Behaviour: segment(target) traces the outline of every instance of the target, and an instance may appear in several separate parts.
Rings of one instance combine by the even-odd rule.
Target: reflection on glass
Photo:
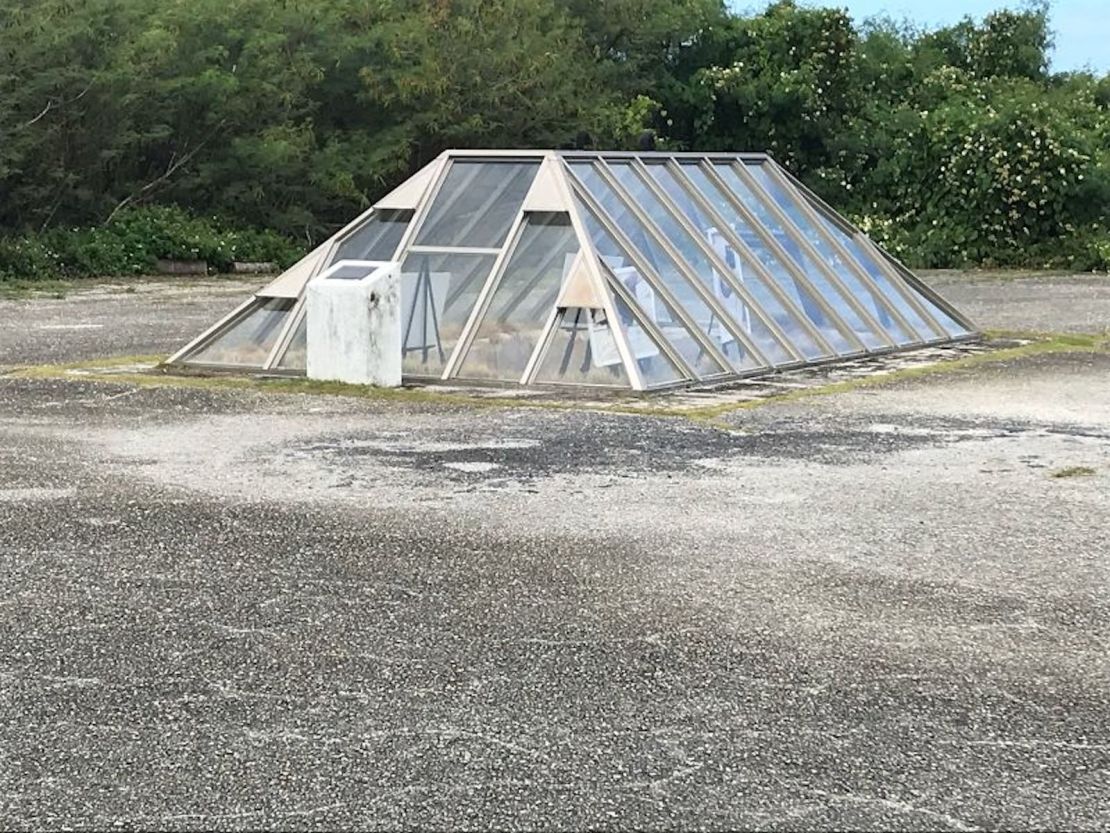
[[[735,370],[745,371],[765,364],[756,360],[737,338],[733,332],[705,302],[675,263],[612,190],[602,181],[590,163],[573,163],[569,166],[590,193],[629,240],[643,259],[659,277],[664,286],[703,332],[716,342]],[[599,253],[606,255],[601,223],[585,206],[580,204],[592,240]],[[635,263],[625,257],[626,253],[617,251],[610,254],[616,259],[608,265],[615,270]]]
[[[630,387],[611,327],[603,311],[580,308],[568,308],[560,314],[553,337],[541,362],[536,381],[546,383],[567,383],[625,387]]]
[[[531,185],[539,165],[537,161],[520,162],[476,160],[455,160],[451,164],[445,179],[417,236],[417,245],[481,248],[496,248],[502,245]]]
[[[567,214],[530,214],[515,250],[498,282],[486,312],[457,375],[465,378],[519,381],[547,322],[579,245]]]
[[[757,219],[773,236],[790,257],[804,272],[809,281],[823,298],[849,326],[864,345],[871,349],[878,349],[887,345],[881,335],[872,331],[840,292],[825,276],[819,265],[812,262],[804,252],[798,240],[781,225],[769,209],[748,187],[728,163],[714,164],[714,169],[741,202],[755,214]]]
[[[771,197],[830,269],[886,332],[895,344],[908,344],[919,340],[915,335],[905,330],[891,314],[889,304],[891,299],[875,293],[860,279],[852,268],[835,250],[810,220],[797,202],[767,173],[762,164],[750,164],[745,167],[765,193]]]
[[[306,328],[307,316],[302,314],[288,345],[276,365],[279,369],[306,371]]]
[[[633,299],[640,315],[655,324],[669,344],[676,350],[701,379],[722,375],[728,372],[694,337],[673,309],[623,253],[610,235],[605,232],[588,212],[584,212],[586,223],[597,251],[607,272],[612,279],[624,286]]]
[[[440,376],[470,314],[476,299],[496,259],[492,255],[412,253],[405,259],[401,269],[402,295],[403,356],[402,370],[405,375]]]
[[[397,247],[413,215],[412,210],[380,210],[375,212],[363,224],[352,232],[339,243],[331,260],[332,264],[340,260],[388,261],[393,259]]]
[[[819,346],[800,323],[798,317],[787,308],[756,273],[746,256],[734,249],[724,231],[700,209],[671,171],[664,164],[651,164],[646,166],[650,175],[674,202],[690,223],[699,230],[706,242],[730,269],[733,280],[743,285],[749,291],[765,313],[769,315],[786,335],[795,349],[808,359],[824,358],[831,354]],[[748,308],[734,299],[728,284],[711,265],[714,289],[723,302],[737,308],[746,329],[760,334],[759,346],[771,345],[773,341],[760,319],[753,319]],[[792,357],[776,349],[774,353],[778,361],[788,361]],[[730,209],[725,216],[731,217],[735,214]],[[736,227],[730,229],[737,237]]]
[[[633,357],[636,362],[646,387],[656,387],[681,381],[686,377],[665,354],[647,331],[643,327],[632,310],[619,296],[615,296],[616,309]]]
[[[293,299],[274,298],[257,300],[251,308],[217,338],[188,356],[185,361],[208,364],[259,367],[263,366],[280,333],[287,316],[295,303]]]
[[[834,320],[828,317],[807,286],[796,279],[787,266],[749,223],[737,212],[728,196],[710,178],[695,161],[681,164],[682,173],[699,194],[704,197],[717,212],[728,221],[732,229],[762,263],[782,290],[789,296],[838,354],[850,353],[855,349]]]
[[[919,303],[930,313],[943,329],[939,330],[929,322],[896,290],[887,274],[875,259],[882,255],[873,255],[851,235],[824,216],[818,205],[813,207],[829,232],[840,241],[864,268],[872,279],[882,288],[884,295],[896,305],[903,316],[925,340],[943,338],[947,335],[956,336],[969,334],[969,331],[958,323],[912,286],[906,286],[905,291],[914,294]]]
[[[630,162],[613,162],[610,168],[631,199],[645,211],[662,234],[679,253],[682,259],[695,273],[729,316],[732,330],[744,333],[772,364],[789,363],[793,357],[760,318],[759,312],[754,310],[734,291],[727,278],[715,270],[710,260],[698,243],[682,226],[672,213],[640,178]],[[734,272],[741,266],[737,263]]]

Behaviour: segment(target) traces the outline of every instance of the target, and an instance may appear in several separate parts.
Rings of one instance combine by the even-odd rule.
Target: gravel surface
[[[435,828],[1106,829],[1110,813],[1110,354],[1067,354],[1032,358],[732,414],[732,432],[674,419],[537,409],[474,409],[440,404],[0,378],[0,828]],[[97,349],[146,352],[172,340],[175,301],[164,298],[166,326],[133,350],[71,330],[64,341],[0,342],[0,363],[94,355]],[[21,307],[32,323],[45,301]]]
[[[42,297],[0,301],[0,366],[6,365],[74,361],[123,355],[171,354],[246,300],[262,283],[228,278],[210,279],[196,278],[185,280],[149,280],[122,286],[108,285],[74,290],[62,298]]]

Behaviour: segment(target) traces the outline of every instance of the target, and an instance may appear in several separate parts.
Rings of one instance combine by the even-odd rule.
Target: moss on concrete
[[[1058,479],[1093,476],[1097,473],[1094,468],[1087,466],[1070,466],[1055,471],[1051,473],[1051,477]]]
[[[56,378],[150,387],[165,386],[217,390],[249,390],[266,393],[343,396],[402,403],[489,408],[514,408],[579,409],[653,417],[685,418],[721,430],[738,430],[721,418],[729,413],[902,382],[907,380],[963,372],[973,368],[1054,353],[1099,352],[1110,351],[1110,334],[1001,333],[991,333],[992,340],[1013,339],[1022,343],[932,364],[900,369],[870,376],[788,391],[757,399],[704,406],[668,406],[664,401],[657,405],[628,397],[607,402],[483,396],[424,388],[379,388],[295,377],[283,378],[222,375],[171,374],[162,369],[152,372],[112,371],[129,365],[158,364],[163,356],[125,356],[74,363],[45,365],[9,370],[7,375],[19,378]]]

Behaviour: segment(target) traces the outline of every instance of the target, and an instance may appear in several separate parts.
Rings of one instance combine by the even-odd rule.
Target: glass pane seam
[[[633,390],[642,391],[648,388],[631,346],[627,332],[617,313],[617,307],[607,284],[604,280],[600,288],[603,294],[605,305],[605,313],[612,333],[617,345],[625,371]],[[589,251],[584,256],[589,258]]]
[[[668,256],[684,277],[687,283],[701,298],[703,303],[725,324],[732,335],[749,351],[759,364],[768,367],[774,366],[762,351],[742,331],[707,289],[694,271],[651,219],[616,180],[602,162],[602,166],[595,165],[595,170],[602,176],[606,183],[623,203],[625,207],[649,233],[656,243]]]
[[[432,176],[432,180],[415,212],[405,233],[402,237],[394,254],[394,259],[402,263],[409,254],[409,249],[413,244],[426,221],[431,208],[445,181],[449,167],[449,159],[445,155],[438,162]]]
[[[732,162],[731,167],[754,195],[784,228],[793,232],[796,244],[803,249],[806,255],[827,280],[831,282],[841,294],[846,302],[874,334],[886,342],[885,346],[894,347],[899,343],[871,314],[828,264],[794,221],[774,200],[758,181],[747,170],[743,162]]]
[[[270,369],[276,365],[279,357],[284,351],[295,330],[296,325],[306,302],[307,293],[303,293],[296,301],[288,316],[288,318],[271,351],[263,365],[263,369]]]
[[[255,304],[257,296],[252,296],[229,313],[180,349],[167,360],[166,364],[174,364],[187,363],[190,356],[197,352],[230,326],[233,322],[238,321],[247,310]]]
[[[918,292],[927,300],[958,324],[970,332],[975,332],[979,329],[968,317],[957,309],[934,288],[922,280],[907,267],[861,232],[857,232],[857,240],[871,251],[876,257],[884,259],[886,263],[896,270],[907,285]],[[940,326],[941,331],[947,332],[947,328]]]
[[[610,321],[617,322],[615,304],[607,289],[605,280],[598,265],[599,259],[573,197],[576,189],[576,180],[565,161],[559,159],[560,164],[554,167],[563,195],[574,232],[579,242],[580,251],[584,256],[586,266],[601,284],[601,289],[605,293],[606,313]],[[633,390],[645,390],[644,384],[638,367],[632,360],[631,351],[622,334],[617,337]]]
[[[647,263],[643,256],[603,208],[580,182],[576,178],[571,181],[574,194],[585,203],[598,222],[613,239],[655,292],[666,301],[701,348],[711,355],[721,367],[732,367],[730,362],[679,302],[653,267]]]
[[[525,212],[519,210],[510,228],[504,245],[499,251],[490,273],[480,291],[457,343],[446,364],[441,378],[445,380],[456,375],[465,355],[469,352],[477,327],[487,312],[490,300],[519,244],[524,225]]]
[[[910,323],[858,260],[825,226],[802,194],[783,176],[778,166],[773,164],[768,167],[769,175],[788,197],[793,200],[803,214],[815,228],[817,233],[833,250],[894,319],[906,334],[916,343],[924,340],[923,335]],[[894,291],[906,300],[901,294],[897,284],[893,284]]]
[[[813,324],[805,313],[783,289],[779,282],[756,254],[701,192],[677,163],[668,162],[666,167],[678,184],[705,215],[710,218],[736,251],[741,253],[768,289],[791,315],[814,342],[816,346],[830,356],[835,356],[837,351]]]
[[[610,290],[622,299],[626,306],[630,308],[638,323],[651,337],[656,344],[686,377],[688,381],[698,381],[706,377],[700,376],[696,371],[673,346],[654,322],[644,313],[639,304],[629,291],[612,274],[606,265],[602,264],[602,268],[606,271],[607,280]]]
[[[796,282],[805,287],[808,293],[828,320],[832,321],[844,339],[862,354],[866,354],[868,350],[856,332],[833,307],[825,296],[809,278],[804,268],[782,245],[743,201],[721,177],[712,163],[705,161],[698,166],[703,173],[772,252]],[[836,351],[836,355],[845,355],[840,351]]]
[[[447,214],[469,189],[482,170],[477,164],[468,172],[466,177],[462,182],[455,184],[455,191],[448,195],[445,203],[440,206],[436,204],[444,185],[450,176],[455,166],[455,160],[451,160],[445,167],[435,192],[427,204],[427,210],[420,228],[416,230],[413,240],[413,245],[418,245],[422,235],[427,229],[429,219],[433,209],[438,208],[441,214]]]
[[[261,306],[263,299],[256,295],[252,297],[230,313],[221,321],[198,339],[184,357],[187,362],[191,356],[203,351],[233,328],[244,320],[250,312]]]
[[[533,383],[553,338],[554,332],[562,318],[562,312],[553,306],[546,320],[545,326],[530,357],[522,373],[520,381],[520,385],[528,385]]]
[[[652,178],[640,161],[636,160],[631,167],[643,184],[671,211],[672,217],[687,234],[733,292],[743,299],[786,352],[796,360],[805,361],[806,359],[782,330],[778,323],[765,310],[762,303],[756,300],[747,287],[735,279],[733,271],[707,243],[683,212]]]

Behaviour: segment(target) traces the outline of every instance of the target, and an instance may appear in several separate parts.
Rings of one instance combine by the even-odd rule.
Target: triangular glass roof
[[[404,309],[403,370],[406,379],[607,386],[642,390],[751,376],[804,365],[942,343],[975,336],[970,321],[764,154],[537,151],[447,151],[169,360],[169,364],[304,374],[305,364],[305,287],[313,277],[340,260],[399,261]]]

